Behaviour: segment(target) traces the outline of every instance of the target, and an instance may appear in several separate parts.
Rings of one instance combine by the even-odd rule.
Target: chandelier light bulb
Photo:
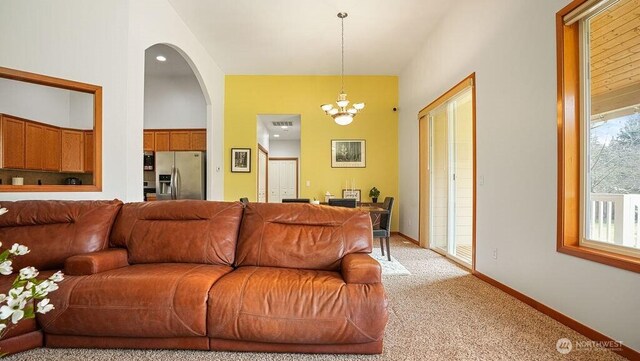
[[[339,112],[339,110],[335,108],[333,108],[328,111],[328,114],[334,116],[332,115],[337,115]]]
[[[334,118],[336,123],[339,125],[346,125],[350,124],[353,120],[353,118],[352,116],[347,114],[342,114],[344,115],[340,115]]]
[[[323,104],[322,106],[321,104],[321,109],[326,112],[327,112],[333,108],[333,105],[329,104]]]
[[[338,106],[342,108],[346,107],[349,103],[349,101],[347,100],[339,100],[336,102]]]
[[[365,105],[364,103],[354,103],[353,106],[356,110],[360,110],[364,109]]]
[[[347,110],[348,113],[352,115],[356,115],[358,112],[355,108],[351,108]]]

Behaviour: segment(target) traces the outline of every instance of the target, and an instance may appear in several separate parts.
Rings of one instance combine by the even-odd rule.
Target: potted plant
[[[370,199],[371,198],[373,203],[377,203],[378,198],[380,194],[380,191],[375,187],[374,187],[370,190],[369,195]]]

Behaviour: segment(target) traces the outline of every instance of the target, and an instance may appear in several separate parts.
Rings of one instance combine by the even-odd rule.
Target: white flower
[[[26,296],[27,295],[23,296],[24,287],[16,287],[18,288],[13,288],[9,290],[9,295],[8,297],[9,301],[13,299],[16,299],[25,298]]]
[[[59,289],[59,287],[55,282],[51,282],[48,286],[46,290],[47,293],[53,292],[54,291],[58,289]]]
[[[54,282],[49,280],[46,280],[36,286],[36,294],[42,296],[46,296],[47,294],[56,290],[60,287]]]
[[[49,304],[49,299],[46,298],[37,303],[37,312],[43,314],[44,314],[54,309],[54,306],[51,304]]]
[[[27,246],[16,244],[18,243],[14,243],[9,251],[12,254],[20,256],[20,255],[24,255],[30,252],[30,251]]]
[[[7,301],[7,295],[3,294],[0,294],[0,303],[3,303],[6,299]]]
[[[54,282],[62,282],[60,281],[64,280],[64,276],[62,272],[61,271],[57,271],[57,272],[53,274],[53,275],[49,277],[49,281],[50,280]]]
[[[12,261],[11,260],[7,260],[1,263],[0,264],[0,274],[5,275],[9,275],[12,273],[13,269],[11,265],[12,265]]]
[[[7,326],[6,324],[2,323],[0,323],[0,333],[4,332],[3,331]]]
[[[0,319],[6,320],[10,317],[13,324],[17,324],[24,316],[24,312],[23,310],[25,307],[27,302],[24,300],[14,299],[10,299],[7,301],[7,305],[0,307]]]
[[[7,209],[3,207],[4,208],[0,208],[0,215],[7,213],[8,211]]]
[[[37,269],[33,267],[25,267],[20,270],[20,277],[22,280],[26,280],[35,278],[39,273]]]

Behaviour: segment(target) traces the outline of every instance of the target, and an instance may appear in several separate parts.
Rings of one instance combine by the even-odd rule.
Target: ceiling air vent
[[[291,127],[293,125],[292,121],[274,121],[272,122],[273,126],[277,126],[279,127],[286,126]]]

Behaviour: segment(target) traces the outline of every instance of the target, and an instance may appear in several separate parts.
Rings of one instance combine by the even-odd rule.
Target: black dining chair
[[[381,253],[384,257],[385,254],[383,241],[386,239],[387,257],[389,261],[391,261],[390,248],[391,221],[392,211],[394,201],[394,197],[385,197],[385,199],[382,208],[388,210],[388,213],[382,214],[380,220],[380,229],[373,229],[373,237],[381,239],[380,240]]]
[[[240,202],[244,205],[246,206],[249,202],[248,198],[246,197],[242,197],[241,199],[240,197]]]
[[[300,198],[289,198],[287,199],[282,199],[281,202],[284,203],[310,203],[310,199]]]
[[[348,199],[330,198],[328,203],[330,206],[334,206],[350,208],[356,208],[357,203],[356,199]]]

